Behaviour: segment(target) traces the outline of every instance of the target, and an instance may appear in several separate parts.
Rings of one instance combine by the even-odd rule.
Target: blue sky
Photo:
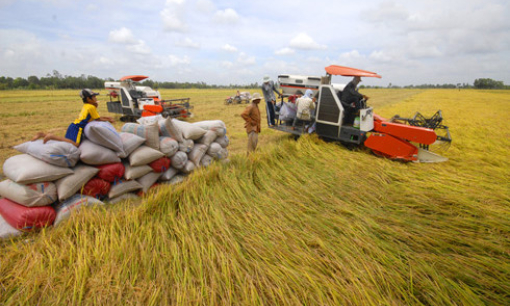
[[[510,84],[510,5],[507,0],[425,0],[419,1],[389,0],[343,1],[317,0],[313,1],[295,0],[268,1],[190,0],[143,1],[119,0],[84,1],[74,0],[0,0],[0,76],[26,77],[33,75],[41,77],[56,70],[65,75],[75,76],[86,75],[118,79],[124,75],[143,74],[156,81],[199,82],[222,85],[260,83],[265,74],[275,78],[280,74],[325,75],[324,67],[333,64],[374,71],[382,75],[382,79],[364,79],[364,84],[386,86],[390,83],[394,85],[460,83],[472,83],[477,78],[490,78]],[[344,83],[348,81],[338,77],[335,82]]]

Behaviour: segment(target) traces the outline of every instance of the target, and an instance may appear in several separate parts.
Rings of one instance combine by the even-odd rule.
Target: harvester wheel
[[[163,111],[161,114],[163,118],[168,118],[170,115],[167,111]]]

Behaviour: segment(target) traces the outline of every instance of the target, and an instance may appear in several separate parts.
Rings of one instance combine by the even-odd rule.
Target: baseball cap
[[[99,95],[99,93],[96,93],[87,88],[83,89],[82,89],[80,93],[80,96],[82,99],[91,97]]]

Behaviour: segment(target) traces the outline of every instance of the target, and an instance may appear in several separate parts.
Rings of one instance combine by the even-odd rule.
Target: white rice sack
[[[58,180],[56,182],[57,191],[59,200],[62,201],[72,196],[78,192],[85,184],[99,172],[98,168],[80,164],[73,169],[74,173]]]
[[[80,149],[81,153],[80,156],[80,160],[84,163],[91,165],[101,165],[120,162],[121,160],[117,153],[112,150],[87,140],[83,140],[80,145]]]
[[[216,138],[217,139],[213,142],[219,143],[223,148],[226,148],[229,144],[229,139],[226,134],[225,136]]]
[[[222,148],[218,154],[218,159],[222,160],[227,159],[228,155],[229,157],[229,153],[228,149],[224,148]]]
[[[65,167],[60,167],[49,164],[27,154],[21,154],[10,157],[3,163],[3,172],[6,177],[20,184],[28,184],[53,181],[73,173],[72,169]]]
[[[124,164],[125,168],[124,176],[127,180],[131,180],[139,178],[152,171],[154,170],[148,165],[134,166],[130,166],[130,165],[126,163]]]
[[[188,159],[194,163],[196,165],[194,166],[199,166],[200,162],[200,161],[202,158],[206,153],[208,149],[208,148],[206,145],[202,144],[195,144],[195,145],[191,152],[189,153],[188,154]]]
[[[99,200],[94,198],[94,197],[77,194],[73,196],[55,206],[56,218],[54,222],[55,227],[63,221],[68,219],[74,211],[76,211],[82,207],[86,206],[101,205],[105,204]]]
[[[191,161],[189,159],[181,170],[183,173],[188,174],[194,171],[197,166]]]
[[[90,122],[85,126],[84,130],[84,134],[86,139],[104,147],[108,148],[112,150],[120,155],[124,155],[123,146],[122,140],[119,134],[111,123],[107,121],[99,121],[95,120]]]
[[[182,169],[188,160],[188,156],[186,153],[179,151],[178,152],[174,154],[171,158],[171,166],[177,169]]]
[[[221,159],[219,154],[222,149],[223,149],[219,143],[214,142],[214,143],[211,144],[206,153],[211,156],[215,158],[216,159]]]
[[[160,139],[160,148],[159,150],[167,156],[170,157],[174,155],[179,149],[179,143],[174,139],[170,137],[161,136],[159,139]]]
[[[184,139],[183,142],[179,143],[179,151],[186,153],[187,153],[191,152],[195,144],[193,140],[188,139]]]
[[[119,157],[124,158],[125,158],[131,154],[131,153],[145,142],[144,138],[132,133],[120,132],[120,136],[122,141],[124,150],[124,154],[119,154]]]
[[[135,180],[129,180],[127,181],[123,181],[119,182],[112,186],[109,192],[108,197],[111,198],[115,198],[123,194],[139,190],[143,188],[143,186]]]
[[[51,164],[62,167],[74,167],[79,160],[80,156],[80,150],[74,145],[68,142],[51,140],[43,144],[43,139],[37,139],[39,140],[26,142],[13,147],[15,149],[22,153],[25,153]]]
[[[175,184],[182,183],[186,177],[187,176],[183,175],[178,174],[168,181],[168,184],[174,185]]]
[[[129,162],[131,166],[137,166],[146,165],[164,156],[165,156],[165,154],[148,146],[142,145],[129,155]]]
[[[126,193],[119,196],[108,200],[109,205],[110,204],[114,204],[118,203],[122,201],[128,201],[133,202],[138,201],[142,198],[137,195],[133,193]]]
[[[182,136],[186,139],[197,140],[203,136],[207,131],[199,127],[187,122],[178,120],[176,119],[171,119],[175,126],[176,126],[181,130],[182,134]]]
[[[211,144],[217,137],[216,133],[213,131],[209,130],[196,142],[202,144],[203,144],[209,147]]]
[[[159,128],[160,136],[164,136],[173,138],[179,142],[183,141],[182,131],[174,124],[171,117],[167,117],[167,118],[160,120],[158,123]]]
[[[158,150],[159,148],[159,127],[157,123],[148,125],[144,125],[133,123],[127,123],[122,126],[121,132],[125,132],[135,134],[145,139],[145,145]]]
[[[218,137],[221,137],[226,135],[226,126],[224,122],[220,120],[207,120],[209,121],[204,121],[196,122],[192,123],[192,125],[197,126],[205,130],[215,132]]]
[[[138,181],[142,187],[142,190],[144,193],[148,191],[158,180],[162,174],[162,173],[151,172],[137,179],[137,183]]]
[[[213,161],[215,159],[211,156],[206,154],[207,155],[204,155],[200,162],[200,166],[208,167]]]
[[[174,168],[175,167],[170,167],[167,171],[163,172],[160,178],[159,177],[160,181],[167,181],[169,180],[179,173],[179,170]]]
[[[21,235],[23,232],[13,227],[0,215],[0,239],[7,239],[15,237]]]
[[[157,115],[144,117],[142,117],[136,120],[137,122],[138,123],[144,125],[149,125],[154,124],[158,122],[163,119],[164,119],[162,115],[160,114]]]
[[[19,184],[9,179],[0,182],[0,196],[27,207],[45,206],[54,203],[57,199],[57,189],[54,183],[50,182],[43,182],[26,185],[20,184]]]

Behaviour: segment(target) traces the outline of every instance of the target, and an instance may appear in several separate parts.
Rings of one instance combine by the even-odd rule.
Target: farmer
[[[265,75],[263,79],[263,83],[261,87],[266,103],[266,107],[268,126],[274,126],[275,124],[275,104],[276,100],[274,92],[278,93],[277,94],[280,99],[281,95],[276,89],[274,83],[269,76]]]
[[[296,116],[293,121],[292,130],[295,130],[295,126],[298,120],[308,121],[312,124],[314,120],[312,112],[315,108],[315,105],[313,96],[313,92],[311,89],[307,89],[304,96],[296,100],[297,112]]]
[[[83,135],[83,130],[88,123],[93,120],[102,121],[109,121],[110,123],[114,123],[114,119],[110,117],[100,117],[97,111],[97,96],[100,93],[96,93],[87,88],[81,90],[80,95],[84,104],[78,118],[72,123],[68,127],[65,137],[57,136],[49,133],[39,132],[33,137],[32,142],[43,137],[43,144],[50,140],[63,141],[73,144],[77,147],[80,145]]]
[[[344,124],[353,124],[355,116],[357,112],[360,108],[360,101],[364,99],[368,101],[368,97],[359,93],[357,90],[357,86],[361,81],[361,77],[355,76],[352,81],[349,82],[343,90],[340,97],[339,97],[342,104],[345,110],[345,119]]]
[[[261,97],[259,93],[254,93],[251,100],[251,104],[242,112],[241,116],[245,121],[245,125],[246,131],[248,135],[248,153],[255,151],[257,146],[258,140],[258,134],[261,130],[261,119],[259,110],[258,105],[260,103]]]

